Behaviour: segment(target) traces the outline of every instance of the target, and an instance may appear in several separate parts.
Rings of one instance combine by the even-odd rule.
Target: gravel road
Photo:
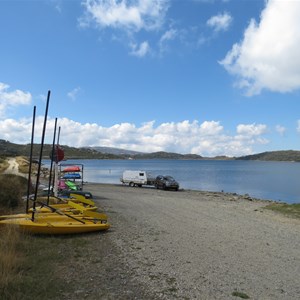
[[[79,289],[72,294],[72,299],[239,299],[243,298],[258,299],[299,299],[300,291],[299,279],[300,271],[300,220],[291,219],[263,209],[267,201],[250,200],[245,197],[232,194],[195,191],[164,191],[151,188],[133,188],[121,185],[87,184],[84,189],[93,193],[98,206],[106,212],[112,225],[111,229],[103,234],[92,235],[86,255],[90,261],[79,267],[85,275],[84,289]],[[64,294],[65,299],[70,295]]]

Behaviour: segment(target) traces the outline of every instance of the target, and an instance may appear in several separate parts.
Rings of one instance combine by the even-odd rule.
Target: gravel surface
[[[74,261],[74,266],[62,272],[68,279],[70,275],[72,284],[83,287],[73,291],[72,296],[66,293],[61,298],[68,299],[239,299],[248,297],[252,299],[299,299],[300,291],[299,279],[300,269],[300,220],[288,218],[262,208],[269,203],[233,194],[192,191],[164,191],[151,188],[133,188],[121,185],[87,184],[84,189],[92,193],[99,208],[107,213],[111,224],[111,229],[105,233],[100,233],[84,236],[88,243],[85,254],[87,261],[79,266]],[[84,276],[76,277],[71,274],[79,268]]]

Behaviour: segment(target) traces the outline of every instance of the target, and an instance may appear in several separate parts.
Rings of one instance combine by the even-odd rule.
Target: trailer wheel
[[[135,186],[134,182],[130,182],[129,185],[130,187],[134,187]]]

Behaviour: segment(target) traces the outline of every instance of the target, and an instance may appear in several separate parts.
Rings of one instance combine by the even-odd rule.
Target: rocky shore
[[[91,236],[92,247],[88,247],[85,254],[89,261],[83,264],[76,260],[71,268],[64,271],[64,278],[72,278],[72,285],[80,287],[72,295],[72,299],[234,299],[242,298],[259,299],[299,299],[300,291],[299,282],[300,260],[300,220],[286,217],[264,209],[268,202],[231,194],[187,190],[177,192],[157,190],[153,188],[133,188],[119,185],[87,184],[84,189],[93,193],[98,206],[107,213],[112,226],[108,233]],[[72,268],[78,268],[83,276],[77,277],[72,276]],[[70,299],[70,294],[64,293],[61,299]]]

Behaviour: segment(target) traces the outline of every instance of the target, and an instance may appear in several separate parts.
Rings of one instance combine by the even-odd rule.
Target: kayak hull
[[[80,172],[81,170],[82,169],[78,166],[69,166],[71,167],[67,167],[62,170],[62,172]]]
[[[86,233],[90,232],[103,231],[110,229],[110,224],[106,222],[95,222],[81,218],[79,219],[85,223],[82,223],[77,220],[70,219],[63,216],[57,216],[59,217],[47,218],[40,218],[40,217],[33,221],[28,218],[24,218],[8,219],[0,221],[0,225],[11,225],[18,226],[20,230],[27,233],[38,234],[47,234],[51,235],[68,234]]]

